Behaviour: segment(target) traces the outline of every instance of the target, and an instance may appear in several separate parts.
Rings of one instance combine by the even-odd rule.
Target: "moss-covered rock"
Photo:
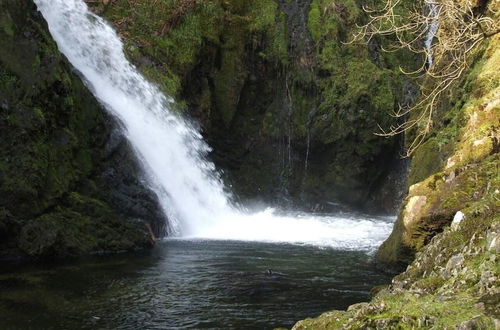
[[[91,252],[112,251],[122,251],[129,250],[147,245],[149,241],[144,236],[144,225],[139,220],[135,223],[122,220],[106,203],[73,192],[70,195],[67,206],[59,206],[51,212],[29,221],[23,226],[19,238],[19,246],[23,252],[31,256],[54,256],[77,255]]]
[[[448,112],[443,109],[437,109],[441,116],[436,118],[437,128],[429,139],[418,148],[413,158],[409,177],[410,189],[396,225],[389,239],[382,245],[377,254],[377,258],[380,262],[406,264],[412,259],[414,253],[422,248],[435,234],[452,221],[454,214],[461,209],[485,203],[482,207],[491,208],[494,201],[488,199],[492,187],[498,178],[498,126],[498,115],[500,107],[498,100],[500,93],[500,76],[496,68],[500,65],[499,37],[496,36],[485,42],[484,48],[478,51],[480,55],[464,80],[450,91],[451,97],[456,98],[458,93],[462,101],[454,106],[452,100],[441,104],[451,106]]]
[[[344,45],[356,22],[365,20],[360,1],[347,1],[339,5],[329,0],[300,1],[274,0],[248,1],[237,0],[200,2],[186,1],[158,1],[153,9],[148,1],[135,1],[118,0],[98,9],[114,24],[126,41],[126,49],[131,59],[148,77],[164,87],[165,91],[176,98],[185,110],[199,121],[205,137],[214,148],[213,159],[224,172],[237,195],[244,199],[258,196],[271,201],[283,196],[302,204],[342,200],[359,206],[371,198],[373,206],[381,205],[376,196],[391,195],[378,193],[386,178],[397,162],[399,145],[397,139],[384,139],[374,135],[379,126],[388,127],[392,121],[390,113],[402,98],[404,88],[397,64],[397,57],[382,55],[374,47],[363,45]]]
[[[434,127],[428,138],[416,151],[413,157],[409,176],[409,191],[392,233],[376,254],[376,258],[387,270],[387,264],[406,271],[395,277],[389,287],[377,290],[372,301],[351,306],[345,311],[331,311],[316,318],[299,321],[293,329],[476,329],[498,329],[498,280],[500,276],[498,265],[500,213],[500,203],[498,187],[500,183],[498,137],[500,106],[500,74],[498,70],[500,63],[500,35],[495,35],[484,42],[471,58],[471,66],[463,79],[452,86],[442,98],[435,112]],[[498,19],[498,3],[484,1],[486,13]]]
[[[463,209],[464,218],[458,225],[446,226],[416,254],[416,258],[403,273],[395,277],[389,287],[379,290],[371,301],[350,306],[346,311],[334,311],[326,313],[316,318],[308,319],[298,322],[292,329],[361,329],[365,328],[384,329],[426,329],[430,328],[445,329],[461,328],[484,329],[494,329],[498,323],[498,280],[500,273],[497,260],[498,246],[495,241],[500,238],[500,219],[498,215],[500,205],[495,200],[495,192],[485,197],[490,207],[486,208],[473,204],[468,208]],[[498,177],[494,182],[498,185]]]
[[[152,245],[151,238],[145,223],[149,222],[158,229],[163,220],[153,196],[139,183],[138,171],[123,174],[123,169],[138,167],[129,148],[127,152],[118,152],[119,146],[111,147],[115,135],[113,125],[101,107],[70,67],[51,38],[45,23],[32,1],[5,0],[0,3],[0,111],[0,238],[0,256],[11,255],[49,256],[87,253],[98,250],[121,250]],[[141,214],[130,214],[124,198],[115,198],[109,188],[111,182],[116,185],[123,181],[130,176],[128,186],[143,192],[141,197],[150,208]],[[105,173],[115,172],[114,177]],[[137,199],[133,194],[127,198]]]
[[[420,251],[430,240],[433,236],[442,231],[444,227],[450,224],[458,211],[470,208],[489,210],[497,209],[498,204],[495,200],[495,194],[490,187],[498,182],[498,166],[499,158],[497,153],[477,163],[467,166],[438,173],[421,182],[410,187],[409,193],[397,222],[391,235],[383,244],[377,253],[377,261],[404,266],[411,261],[416,251]]]

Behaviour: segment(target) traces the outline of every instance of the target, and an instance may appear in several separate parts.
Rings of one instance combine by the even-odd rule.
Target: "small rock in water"
[[[276,272],[271,269],[267,269],[265,272],[265,275],[270,276],[272,276],[274,278],[282,278],[287,276],[288,275],[280,272]]]

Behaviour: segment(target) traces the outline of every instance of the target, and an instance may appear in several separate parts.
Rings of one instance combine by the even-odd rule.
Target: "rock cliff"
[[[402,189],[388,188],[401,183],[405,166],[399,157],[401,142],[398,138],[382,139],[374,135],[379,126],[389,126],[393,120],[389,113],[400,103],[408,102],[415,88],[399,71],[398,66],[403,59],[381,53],[379,44],[367,45],[346,45],[357,22],[366,18],[357,1],[349,0],[338,6],[332,1],[196,1],[162,2],[153,6],[147,1],[118,1],[97,4],[94,9],[110,20],[124,38],[130,59],[152,80],[177,99],[180,111],[195,119],[213,150],[212,158],[237,196],[245,201],[259,199],[273,203],[327,210],[339,202],[382,212],[396,212]],[[413,56],[408,53],[404,60],[410,62]]]
[[[120,136],[119,129],[105,113],[58,50],[48,31],[46,24],[31,0],[1,0],[0,5],[0,83],[0,257],[39,256],[63,256],[94,252],[126,250],[153,245],[153,236],[161,233],[164,220],[158,208],[155,197],[143,186],[135,159],[125,140]]]
[[[434,128],[429,136],[413,155],[409,175],[409,190],[391,236],[380,248],[376,256],[377,261],[387,267],[406,270],[394,278],[390,286],[375,289],[372,301],[351,306],[347,311],[335,311],[326,313],[317,318],[298,322],[293,329],[407,329],[421,328],[444,329],[498,329],[500,325],[498,309],[500,302],[498,255],[500,251],[499,239],[500,213],[499,131],[500,107],[500,35],[496,34],[484,41],[470,58],[470,65],[465,75],[451,87],[440,103],[435,118]],[[484,2],[483,10],[487,10],[486,15],[498,15],[498,2]]]

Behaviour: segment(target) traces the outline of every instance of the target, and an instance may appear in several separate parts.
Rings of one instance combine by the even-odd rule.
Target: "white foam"
[[[351,217],[303,215],[295,215],[289,216],[277,215],[274,209],[268,209],[264,211],[248,215],[234,215],[223,218],[212,224],[200,227],[190,236],[185,238],[197,238],[230,240],[301,243],[306,244],[352,250],[361,249],[372,249],[377,247],[386,239],[392,228],[392,219],[386,219],[363,217],[359,216]]]

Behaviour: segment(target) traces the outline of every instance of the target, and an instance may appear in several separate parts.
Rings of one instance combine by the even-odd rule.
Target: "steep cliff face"
[[[347,311],[331,311],[316,318],[299,321],[292,329],[396,329],[415,328],[462,329],[495,329],[499,327],[499,307],[500,302],[498,256],[500,252],[500,193],[497,187],[500,183],[498,139],[498,129],[500,113],[500,76],[498,69],[500,62],[500,35],[490,40],[463,84],[458,84],[452,94],[457,102],[451,113],[454,118],[449,122],[418,151],[413,161],[410,177],[413,181],[401,214],[391,236],[378,251],[377,259],[385,263],[404,265],[411,262],[404,272],[394,278],[390,286],[376,289],[372,301],[350,306]],[[436,143],[451,135],[451,145]],[[442,150],[448,148],[449,152],[443,155]]]
[[[117,129],[60,53],[51,38],[45,23],[31,0],[1,0],[0,6],[0,145],[0,257],[17,256],[48,256],[71,255],[101,251],[117,251],[152,245],[152,232],[159,233],[164,220],[158,209],[155,198],[142,184],[138,172],[138,167],[129,148]]]
[[[338,4],[331,0],[273,1],[177,1],[158,2],[153,6],[147,1],[117,1],[102,2],[93,7],[112,22],[124,38],[129,56],[149,78],[155,81],[178,100],[180,110],[195,118],[209,143],[215,148],[212,157],[238,196],[244,199],[262,198],[267,201],[299,203],[305,205],[323,207],[330,202],[344,202],[356,205],[394,211],[398,204],[397,189],[387,189],[387,176],[395,183],[403,164],[398,161],[400,145],[398,139],[384,139],[374,135],[379,125],[388,126],[393,120],[389,113],[403,98],[408,85],[398,71],[398,59],[379,53],[379,45],[345,45],[356,22],[365,19],[359,3],[353,0]]]
[[[380,248],[376,256],[378,262],[402,269],[410,264],[403,273],[395,277],[390,286],[376,289],[372,301],[351,306],[347,311],[335,311],[324,314],[317,318],[300,321],[293,329],[399,329],[403,328],[474,329],[495,329],[500,326],[498,308],[500,302],[498,256],[500,249],[500,190],[499,152],[500,104],[500,37],[498,33],[484,41],[470,58],[470,66],[462,79],[454,84],[442,98],[436,111],[434,128],[426,142],[419,147],[413,156],[409,176],[409,192],[391,236]],[[498,20],[498,2],[483,2],[483,13]]]
[[[498,186],[499,118],[500,75],[497,70],[500,64],[499,37],[495,36],[484,42],[483,46],[472,59],[473,63],[467,75],[453,87],[441,103],[435,123],[435,129],[427,140],[414,154],[409,174],[409,191],[391,237],[381,246],[376,258],[381,262],[406,264],[412,260],[414,253],[420,251],[434,235],[440,232],[449,225],[458,211],[470,216],[489,217],[499,213],[498,192],[494,187]]]

